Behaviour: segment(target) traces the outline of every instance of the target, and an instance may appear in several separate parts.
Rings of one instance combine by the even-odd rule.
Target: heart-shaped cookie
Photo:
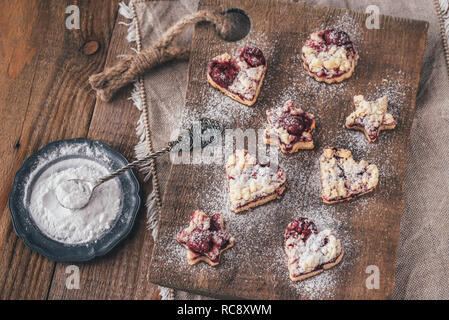
[[[331,230],[318,231],[314,223],[308,219],[300,217],[293,220],[288,226],[285,232],[285,243],[284,247],[287,258],[287,263],[291,281],[300,281],[318,274],[337,265],[342,259],[344,252],[340,240],[335,236]]]
[[[322,186],[322,198],[324,203],[329,204],[350,200],[374,190],[378,182],[379,174],[377,166],[364,160],[357,163],[353,158],[351,152],[345,149],[339,149],[331,147],[326,147],[320,159],[320,174]]]
[[[195,210],[191,217],[189,226],[183,230],[178,234],[176,239],[181,245],[187,249],[187,257],[189,265],[193,265],[201,261],[205,262],[212,266],[218,265],[219,263],[220,254],[234,245],[235,241],[233,237],[224,228],[224,222],[221,214],[215,214],[211,216],[206,215],[203,211]]]
[[[356,109],[352,114],[347,117],[346,122],[346,127],[349,129],[359,130],[363,131],[365,135],[370,142],[376,141],[381,130],[391,130],[395,128],[397,124],[393,117],[390,113],[387,113],[388,103],[388,97],[385,96],[375,101],[366,101],[364,96],[354,96],[354,102]]]
[[[280,168],[273,168],[269,164],[259,164],[256,158],[252,156],[245,150],[238,150],[227,159],[226,168],[230,198],[230,208],[235,213],[247,210],[261,205],[280,197],[286,188],[286,173]]]
[[[256,101],[260,91],[267,68],[267,64],[264,56],[261,50],[255,47],[250,47],[246,46],[240,50],[237,57],[233,57],[227,53],[218,56],[212,59],[208,66],[207,80],[210,84],[228,96],[237,101],[248,106],[252,106]]]

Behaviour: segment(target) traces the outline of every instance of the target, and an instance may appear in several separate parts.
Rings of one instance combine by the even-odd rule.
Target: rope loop
[[[132,82],[149,70],[159,65],[174,59],[188,59],[191,49],[175,46],[173,44],[174,39],[178,36],[188,27],[199,22],[209,22],[215,25],[220,36],[225,37],[231,32],[232,27],[232,23],[227,19],[218,11],[200,10],[181,19],[173,26],[168,29],[153,45],[145,49],[133,56],[129,56],[114,66],[106,69],[101,73],[90,76],[89,81],[92,87],[100,99],[107,102],[112,99],[115,93],[121,88]]]

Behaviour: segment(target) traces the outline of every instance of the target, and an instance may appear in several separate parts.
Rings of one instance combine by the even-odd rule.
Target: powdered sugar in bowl
[[[48,145],[27,159],[16,175],[9,200],[9,207],[16,232],[30,248],[42,254],[51,260],[72,262],[89,260],[107,253],[130,232],[140,205],[139,184],[133,173],[129,171],[114,179],[105,183],[96,190],[86,208],[74,211],[62,207],[56,198],[55,189],[60,182],[69,179],[92,179],[100,177],[124,166],[128,163],[124,157],[101,142],[81,138],[54,142]]]

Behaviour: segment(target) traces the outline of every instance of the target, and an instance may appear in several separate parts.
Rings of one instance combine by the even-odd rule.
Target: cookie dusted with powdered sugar
[[[379,173],[377,166],[364,160],[357,162],[353,159],[351,152],[349,150],[330,147],[326,147],[323,152],[320,158],[320,173],[322,188],[322,200],[327,204],[331,204],[344,201],[351,200],[362,195],[370,192],[374,190],[378,183]]]
[[[233,99],[245,105],[250,106],[254,105],[260,92],[267,68],[267,63],[263,53],[259,48],[246,46],[241,49],[236,57],[233,57],[227,52],[212,59],[208,66],[207,80],[214,87]]]
[[[319,233],[313,221],[306,218],[301,217],[293,220],[288,226],[284,235],[285,241],[284,248],[287,258],[287,264],[291,281],[299,281],[316,275],[335,266],[342,260],[344,252],[340,241],[331,230],[324,230]]]
[[[397,123],[391,114],[387,112],[388,106],[388,97],[385,96],[375,101],[369,101],[365,100],[364,96],[360,95],[354,97],[354,103],[356,110],[347,117],[345,125],[349,129],[359,130],[363,131],[365,135],[370,142],[375,142],[382,130],[391,130],[395,128]]]
[[[265,132],[264,143],[272,145],[277,145],[283,153],[294,153],[302,149],[313,149],[314,145],[312,136],[312,132],[315,128],[315,117],[311,114],[305,112],[291,100],[289,100],[282,106],[278,108],[269,110],[266,112],[269,125]]]
[[[205,262],[212,266],[217,266],[222,252],[234,246],[235,240],[230,233],[225,230],[224,225],[224,221],[221,214],[215,214],[211,216],[206,215],[203,211],[195,210],[191,217],[189,226],[178,234],[176,238],[179,244],[180,244],[187,249],[187,257],[189,265],[193,265],[201,261]]]
[[[260,164],[255,157],[251,155],[245,150],[238,150],[228,158],[226,165],[226,172],[227,176],[231,210],[236,213],[250,209],[261,205],[280,197],[286,188],[286,173],[280,168],[272,168],[270,164]]]
[[[341,82],[351,77],[354,72],[356,66],[359,58],[358,52],[354,44],[347,33],[343,31],[335,29],[330,29],[312,33],[310,37],[302,48],[302,54],[303,66],[310,76],[320,82],[325,82],[329,84]]]

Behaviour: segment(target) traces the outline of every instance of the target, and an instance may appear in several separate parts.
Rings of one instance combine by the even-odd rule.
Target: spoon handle
[[[130,169],[132,169],[140,166],[150,160],[158,157],[171,151],[171,150],[176,143],[177,142],[170,142],[165,148],[150,155],[142,159],[136,160],[108,175],[98,179],[95,183],[95,186],[97,186],[116,177],[121,174]]]

